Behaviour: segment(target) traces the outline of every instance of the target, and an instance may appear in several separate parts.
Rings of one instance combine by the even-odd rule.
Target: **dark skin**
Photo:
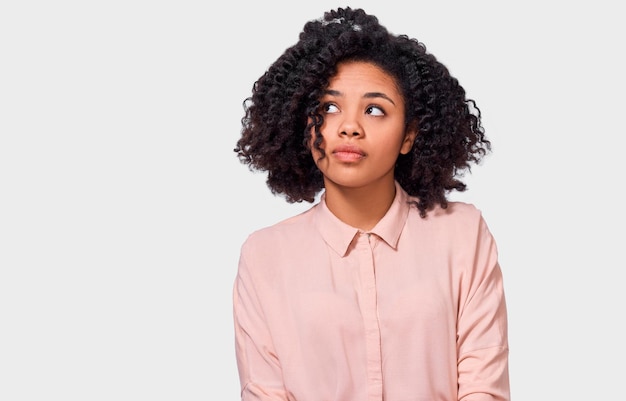
[[[323,141],[320,146],[324,151],[326,158],[316,148],[312,147],[312,155],[324,177],[325,201],[329,209],[341,220],[364,231],[370,231],[386,213],[394,199],[396,190],[394,175],[395,164],[399,155],[409,153],[418,132],[414,129],[406,129],[404,99],[394,78],[374,64],[362,62],[343,62],[338,67],[338,73],[329,81],[329,89],[322,100],[323,106],[324,124],[321,128]]]

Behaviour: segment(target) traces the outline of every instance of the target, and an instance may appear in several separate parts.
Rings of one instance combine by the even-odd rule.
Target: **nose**
[[[346,116],[339,127],[339,134],[342,136],[352,136],[356,137],[358,136],[362,136],[364,133],[363,129],[357,118],[354,116]]]
[[[352,131],[351,134],[349,131],[345,131],[345,130],[340,132],[341,135],[352,136],[359,136],[361,135],[359,131],[357,130]]]

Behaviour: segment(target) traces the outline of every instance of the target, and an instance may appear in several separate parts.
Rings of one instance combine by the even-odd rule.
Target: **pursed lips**
[[[332,155],[341,161],[350,162],[359,160],[366,157],[366,153],[356,146],[350,145],[343,145],[338,147],[333,150]]]

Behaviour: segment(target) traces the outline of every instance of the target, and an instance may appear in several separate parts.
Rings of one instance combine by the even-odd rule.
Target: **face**
[[[379,184],[392,183],[394,179],[394,167],[399,154],[405,154],[410,151],[417,131],[405,128],[405,120],[404,99],[392,76],[373,64],[364,62],[347,62],[339,65],[337,73],[330,81],[324,96],[321,100],[324,123],[321,129],[323,140],[321,146],[327,156],[320,160],[321,153],[312,147],[312,154],[323,175],[326,188],[333,186],[352,188],[375,187]]]

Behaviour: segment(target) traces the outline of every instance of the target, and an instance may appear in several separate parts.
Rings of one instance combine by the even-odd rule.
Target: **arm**
[[[246,401],[271,401],[288,400],[282,378],[282,372],[278,357],[274,349],[271,336],[265,320],[263,310],[249,267],[242,252],[240,259],[238,273],[235,281],[233,293],[233,304],[235,331],[235,349],[241,387],[241,400]]]
[[[501,270],[498,263],[496,245],[484,221],[481,216],[477,239],[476,252],[472,265],[463,278],[461,289],[461,302],[459,312],[457,330],[458,368],[458,401],[510,401],[508,365],[507,315]]]

